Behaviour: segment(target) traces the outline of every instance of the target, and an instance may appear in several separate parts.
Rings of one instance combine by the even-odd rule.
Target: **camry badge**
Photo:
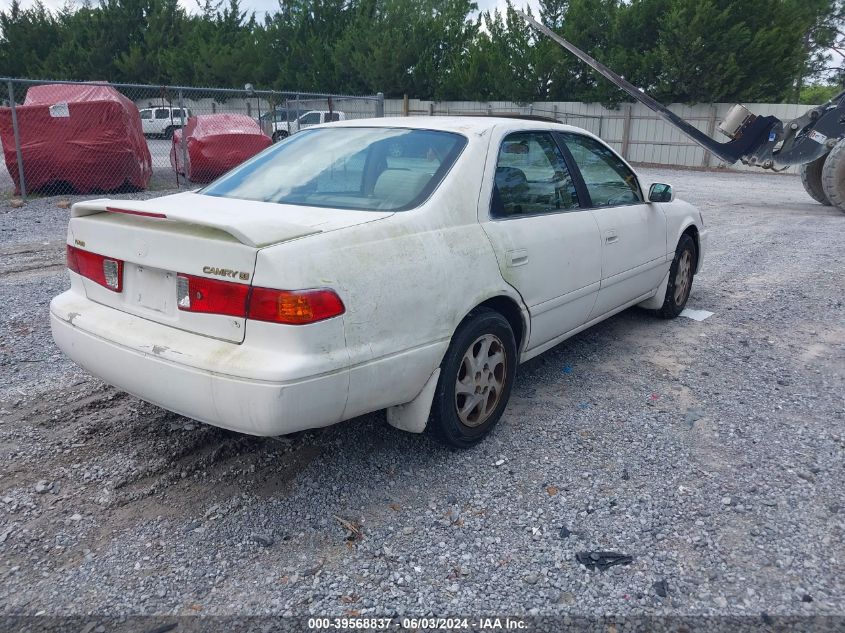
[[[204,266],[202,270],[204,274],[212,275],[230,278],[236,278],[243,281],[248,281],[251,273],[216,267],[208,266]]]

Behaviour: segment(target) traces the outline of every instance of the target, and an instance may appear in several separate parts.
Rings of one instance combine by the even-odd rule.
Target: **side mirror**
[[[674,193],[670,184],[655,183],[651,185],[648,198],[650,202],[657,203],[668,203],[674,201]]]

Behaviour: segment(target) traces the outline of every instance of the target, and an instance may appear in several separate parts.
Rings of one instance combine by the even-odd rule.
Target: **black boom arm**
[[[777,143],[782,137],[783,124],[778,118],[771,116],[756,116],[750,114],[741,121],[731,136],[734,139],[726,143],[720,143],[679,117],[643,91],[586,53],[552,31],[547,27],[521,11],[516,12],[531,26],[554,41],[588,65],[632,97],[653,111],[705,149],[728,163],[734,163],[740,160],[762,166],[770,167],[773,160],[772,154],[776,151]]]

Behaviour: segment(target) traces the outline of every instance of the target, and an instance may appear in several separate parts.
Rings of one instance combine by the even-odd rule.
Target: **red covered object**
[[[79,193],[106,192],[124,187],[146,188],[152,175],[151,156],[143,133],[138,109],[133,102],[109,86],[100,84],[49,84],[29,87],[23,106],[16,107],[25,179],[27,191],[44,191],[56,186],[69,186]],[[11,108],[0,108],[0,132],[6,165],[19,194],[20,184],[11,113]]]
[[[229,113],[192,116],[188,120],[185,130],[187,165],[187,178],[193,182],[209,182],[243,162],[272,144],[272,140],[263,132],[256,121],[245,115]],[[182,130],[176,130],[172,137],[171,160],[172,168],[180,174],[186,175],[182,149]]]

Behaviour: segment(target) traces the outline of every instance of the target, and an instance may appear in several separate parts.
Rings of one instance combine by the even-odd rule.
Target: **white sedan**
[[[656,183],[647,191],[629,165],[598,138],[580,129],[540,120],[482,117],[355,120],[312,128],[264,151],[205,188],[144,201],[103,199],[76,203],[72,209],[67,242],[71,287],[50,303],[54,341],[75,362],[107,382],[154,404],[210,424],[254,435],[276,435],[332,424],[386,407],[390,424],[413,433],[428,429],[453,446],[470,447],[492,429],[505,410],[518,365],[617,312],[638,304],[666,318],[677,316],[687,301],[694,275],[702,265],[707,236],[699,210],[674,198],[670,186]]]

